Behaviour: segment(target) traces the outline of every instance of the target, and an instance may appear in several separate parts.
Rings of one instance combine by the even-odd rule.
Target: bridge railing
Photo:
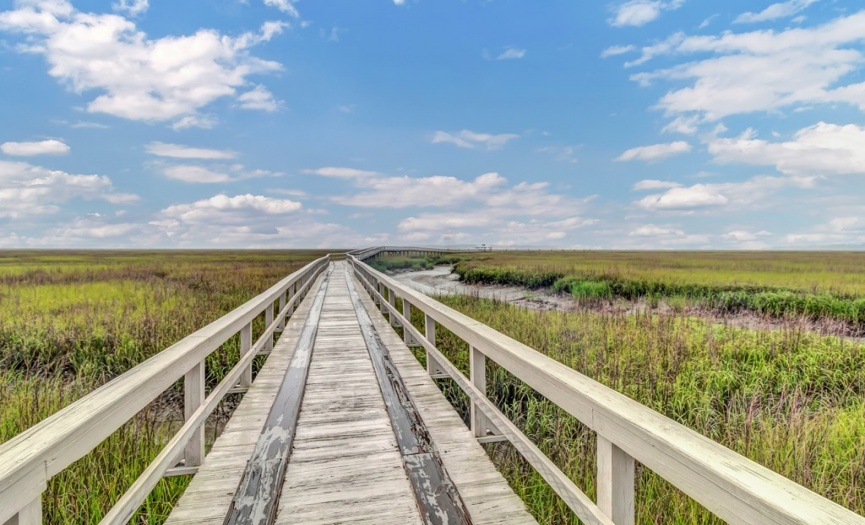
[[[350,255],[361,261],[365,261],[382,253],[388,253],[400,255],[419,255],[423,254],[438,255],[450,253],[467,253],[479,251],[476,249],[463,249],[443,248],[421,247],[393,246],[379,246],[377,247],[366,248],[348,252],[347,255]]]
[[[42,519],[41,496],[47,486],[48,480],[88,453],[180,379],[184,378],[184,410],[185,422],[148,467],[103,520],[103,524],[126,523],[163,476],[195,473],[205,456],[203,424],[226,394],[246,391],[252,382],[252,364],[256,356],[270,353],[273,347],[274,333],[285,326],[285,319],[292,314],[320,272],[329,266],[329,255],[310,263],[243,305],[164,350],[0,446],[0,524],[25,525],[40,524]],[[205,398],[205,358],[239,332],[241,345],[239,362]],[[263,313],[265,318],[265,331],[253,345],[252,322]]]
[[[403,326],[405,341],[421,345],[426,351],[428,372],[434,377],[451,377],[471,399],[471,427],[479,441],[508,440],[540,474],[578,517],[586,524],[631,525],[635,518],[635,461],[655,472],[720,518],[732,524],[865,524],[864,518],[613,390],[509,337],[418,292],[373,269],[356,258],[349,255],[355,274],[393,324]],[[597,434],[597,503],[593,501],[581,490],[486,397],[486,359],[490,359],[583,423]],[[436,348],[436,328],[440,324],[470,346],[470,376],[465,376]],[[411,308],[421,310],[425,320],[423,333],[411,324]],[[396,298],[402,299],[402,312],[397,309]]]

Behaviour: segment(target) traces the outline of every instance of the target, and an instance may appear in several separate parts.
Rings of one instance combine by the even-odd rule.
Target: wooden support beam
[[[406,323],[410,325],[411,323],[411,303],[406,299],[408,298],[403,298],[402,305],[402,313]],[[407,346],[413,346],[415,343],[413,339],[410,334],[410,332],[405,326],[403,331],[404,341]]]
[[[205,362],[200,362],[184,375],[184,417],[187,422],[205,401]],[[184,466],[195,467],[202,465],[205,455],[205,440],[204,429],[199,427],[194,433],[184,450]]]
[[[635,521],[635,459],[598,433],[597,438],[597,505],[616,525],[633,525]]]
[[[391,306],[396,310],[396,295],[393,289],[389,289],[388,294],[388,301]],[[396,316],[390,309],[388,314],[391,326],[398,326],[398,322]]]
[[[426,360],[427,370],[430,376],[434,378],[443,376],[447,376],[445,370],[428,351],[426,354]],[[430,316],[425,314],[425,333],[426,339],[430,342],[432,346],[436,346],[436,321]]]
[[[250,322],[241,329],[240,336],[240,348],[239,355],[241,359],[251,348],[252,344],[252,322]],[[239,387],[247,387],[251,386],[253,380],[252,373],[252,363],[244,370],[239,381]]]
[[[471,346],[470,351],[470,380],[477,389],[486,396],[486,359],[485,355],[475,348]],[[487,417],[483,414],[476,402],[471,402],[470,408],[471,414],[471,428],[476,438],[482,438],[490,436],[496,436],[501,434]]]
[[[42,508],[41,493],[38,496],[3,525],[42,525]]]
[[[265,310],[265,328],[268,328],[274,321],[274,305],[270,304]],[[267,339],[264,346],[262,353],[269,353],[273,350],[274,340],[273,334],[270,334]],[[280,312],[282,309],[280,307]]]

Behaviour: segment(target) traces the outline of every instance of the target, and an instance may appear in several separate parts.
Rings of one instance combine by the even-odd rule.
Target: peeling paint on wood
[[[360,298],[347,269],[346,280],[358,320],[381,390],[402,457],[404,467],[411,483],[418,506],[425,524],[472,524],[471,518],[456,487],[449,477],[425,424],[413,402],[392,360]]]
[[[316,296],[309,315],[305,323],[289,366],[251,458],[247,465],[224,522],[225,525],[269,525],[274,521],[278,507],[278,500],[282,487],[296,429],[318,327],[332,267],[326,275]]]

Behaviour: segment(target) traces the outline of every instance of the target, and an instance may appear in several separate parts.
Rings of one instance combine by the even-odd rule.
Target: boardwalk
[[[803,525],[865,524],[865,519],[558,362],[374,270],[363,262],[382,253],[442,253],[422,248],[378,247],[352,252],[336,263],[327,256],[310,263],[238,308],[183,339],[0,446],[0,525],[41,525],[44,494],[49,480],[89,453],[161,395],[183,381],[185,421],[100,523],[106,525],[127,523],[164,476],[192,476],[189,486],[172,510],[168,523],[243,525],[359,523],[392,524],[526,524],[535,522],[489,459],[482,443],[507,440],[582,523],[598,525],[630,525],[656,517],[635,515],[637,463],[659,475],[727,523]],[[487,361],[495,363],[596,433],[596,497],[589,497],[487,397]],[[206,389],[206,360],[239,335],[240,359],[218,384]],[[223,431],[205,455],[204,423],[230,392],[245,393]],[[467,349],[468,375],[456,367],[436,345],[445,329]],[[435,384],[437,378],[445,378],[469,399],[470,425],[466,425]],[[252,365],[265,354],[268,358],[256,375]],[[253,325],[265,327],[255,342]],[[424,353],[425,369],[412,352]],[[90,487],[89,497],[98,497],[99,487]]]
[[[354,305],[348,292],[351,278],[346,264],[338,261],[330,275],[313,350],[295,438],[279,502],[276,523],[347,523],[406,524],[431,522],[420,511],[409,480]],[[441,456],[443,464],[462,498],[473,523],[535,523],[454,410],[369,298],[364,295],[361,302],[397,366]],[[326,278],[322,275],[289,323],[266,363],[167,522],[175,524],[207,523],[222,524],[248,460],[261,434],[266,415],[287,369],[316,292]],[[359,283],[350,283],[357,291]]]

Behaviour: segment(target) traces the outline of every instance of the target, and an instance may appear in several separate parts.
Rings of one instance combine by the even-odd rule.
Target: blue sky
[[[741,1],[645,0],[610,2],[483,0],[198,0],[189,3],[160,0],[0,0],[0,248],[125,248],[342,247],[381,244],[536,246],[575,248],[696,249],[865,247],[865,11],[859,2],[836,0]]]

